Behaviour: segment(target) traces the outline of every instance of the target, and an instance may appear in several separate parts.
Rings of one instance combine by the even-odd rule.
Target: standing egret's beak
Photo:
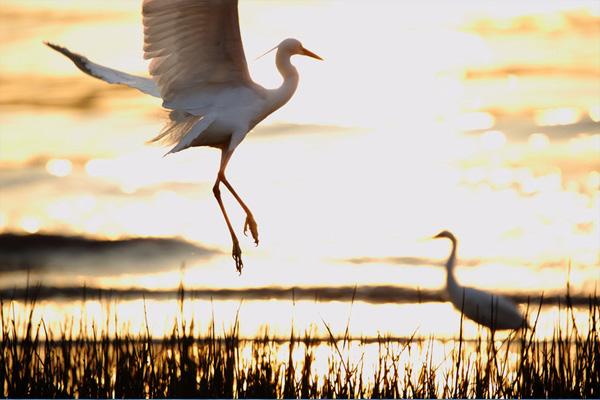
[[[306,49],[307,48],[302,47],[302,53],[300,54],[307,56],[317,59],[322,61],[324,59],[322,58],[316,54],[312,52],[311,51]]]

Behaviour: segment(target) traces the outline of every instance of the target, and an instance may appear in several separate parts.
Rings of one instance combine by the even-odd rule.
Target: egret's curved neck
[[[296,90],[299,82],[299,77],[297,69],[292,65],[289,52],[278,49],[276,56],[276,66],[283,78],[283,83],[279,88],[269,91],[268,108],[270,113],[276,110],[288,102]]]
[[[447,274],[447,285],[448,289],[458,287],[458,284],[455,278],[454,273],[454,269],[456,261],[457,242],[455,238],[451,238],[452,245],[452,249],[449,257],[446,264]]]

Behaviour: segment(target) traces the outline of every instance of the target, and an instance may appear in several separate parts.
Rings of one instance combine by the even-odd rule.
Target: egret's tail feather
[[[174,153],[185,149],[191,146],[200,136],[215,120],[215,115],[210,114],[202,116],[196,119],[195,123],[191,124],[189,128],[183,135],[178,142],[167,154]]]
[[[172,145],[180,142],[180,141],[193,127],[202,117],[176,110],[172,110],[169,114],[170,121],[166,123],[160,133],[148,142],[150,143],[154,143],[158,142],[165,145]]]
[[[169,113],[170,120],[164,127],[158,135],[149,141],[151,143],[159,142],[165,145],[175,145],[170,151],[165,154],[175,153],[191,146],[198,137],[215,121],[215,115],[196,116],[183,111],[174,110]]]

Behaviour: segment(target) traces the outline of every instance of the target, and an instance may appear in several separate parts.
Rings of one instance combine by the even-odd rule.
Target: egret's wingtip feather
[[[48,41],[43,41],[44,44],[53,49],[57,51],[62,52],[63,49],[64,51],[64,47],[61,46]]]
[[[151,79],[133,75],[91,62],[88,58],[80,54],[71,51],[65,47],[47,41],[43,41],[47,46],[60,53],[71,60],[78,69],[91,76],[109,83],[123,84],[141,91],[155,97],[160,97],[160,93],[159,89]]]
[[[75,55],[65,47],[51,42],[46,41],[42,42],[52,49],[72,59],[72,58]]]

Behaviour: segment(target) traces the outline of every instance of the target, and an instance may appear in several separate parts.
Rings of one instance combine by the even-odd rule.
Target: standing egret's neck
[[[293,95],[297,88],[299,81],[299,77],[297,69],[292,64],[290,59],[292,55],[286,50],[278,49],[276,56],[276,66],[283,78],[283,83],[279,88],[269,91],[269,114],[286,104]]]
[[[448,289],[454,288],[458,286],[454,274],[454,269],[456,261],[457,241],[454,237],[450,238],[452,245],[452,249],[449,257],[446,264],[447,274],[447,285]]]

